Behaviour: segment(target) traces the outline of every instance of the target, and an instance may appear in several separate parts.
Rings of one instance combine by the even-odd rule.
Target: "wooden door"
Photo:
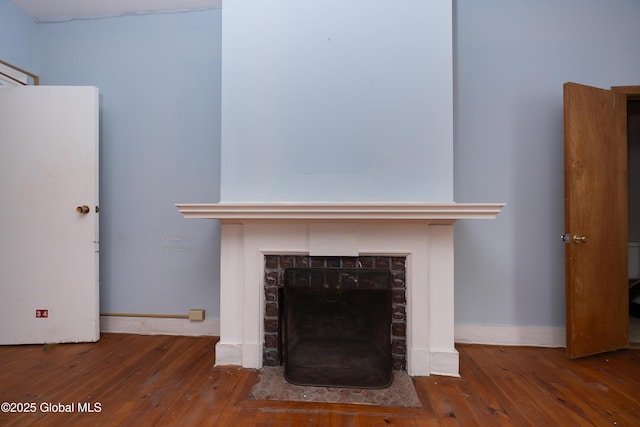
[[[63,87],[29,86],[0,88],[0,275],[0,344],[15,344],[96,341],[99,337],[98,276],[98,222],[96,208],[98,200],[98,90],[92,87]]]
[[[627,211],[626,94],[572,83],[565,83],[564,88],[565,211],[566,313],[566,337],[567,355],[572,358],[628,347]]]

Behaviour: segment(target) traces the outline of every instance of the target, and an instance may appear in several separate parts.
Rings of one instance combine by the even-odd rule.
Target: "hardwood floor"
[[[415,409],[293,402],[248,400],[247,396],[257,377],[257,371],[230,367],[213,367],[213,337],[194,337],[143,336],[123,334],[103,334],[99,343],[85,344],[0,346],[0,402],[15,403],[8,409],[36,411],[28,414],[0,411],[0,426],[49,425],[103,425],[268,426],[546,426],[640,426],[640,350],[628,350],[575,360],[566,359],[563,349],[466,345],[459,345],[461,378],[434,376],[413,379],[423,407]],[[47,412],[63,408],[70,412]]]

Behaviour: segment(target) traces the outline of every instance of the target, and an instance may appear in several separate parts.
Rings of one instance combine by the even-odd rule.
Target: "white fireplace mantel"
[[[407,373],[414,376],[436,374],[458,376],[459,368],[458,354],[454,346],[454,277],[453,224],[459,219],[494,219],[505,204],[388,202],[271,202],[226,202],[198,204],[177,204],[179,211],[187,218],[205,218],[221,220],[220,340],[216,345],[216,365],[241,365],[247,368],[261,368],[264,328],[264,256],[271,254],[304,254],[322,256],[386,255],[406,257]]]
[[[449,223],[462,219],[494,219],[506,204],[454,203],[450,202],[444,203],[390,202],[309,202],[305,203],[281,202],[270,203],[254,202],[220,202],[222,203],[180,204],[176,205],[181,213],[187,218],[203,218],[218,219],[224,222],[278,220],[356,220],[361,221],[366,220],[389,221],[417,220],[434,222]]]

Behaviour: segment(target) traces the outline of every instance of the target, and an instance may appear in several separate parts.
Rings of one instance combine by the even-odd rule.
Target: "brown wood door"
[[[614,350],[628,346],[627,209],[627,173],[626,94],[572,83],[565,83],[564,88],[565,212],[566,312],[566,341],[567,355],[572,358]]]

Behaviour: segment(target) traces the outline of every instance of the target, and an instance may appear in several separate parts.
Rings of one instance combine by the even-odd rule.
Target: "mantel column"
[[[243,351],[243,305],[244,279],[245,275],[244,268],[244,224],[221,224],[221,238],[224,243],[221,248],[220,295],[220,316],[221,320],[220,329],[220,340],[216,345],[215,365],[242,365]]]
[[[429,228],[429,247],[428,251],[429,265],[429,301],[438,301],[429,305],[429,318],[428,316],[430,351],[430,374],[458,375],[459,356],[454,344],[454,232],[454,225],[432,225]]]

